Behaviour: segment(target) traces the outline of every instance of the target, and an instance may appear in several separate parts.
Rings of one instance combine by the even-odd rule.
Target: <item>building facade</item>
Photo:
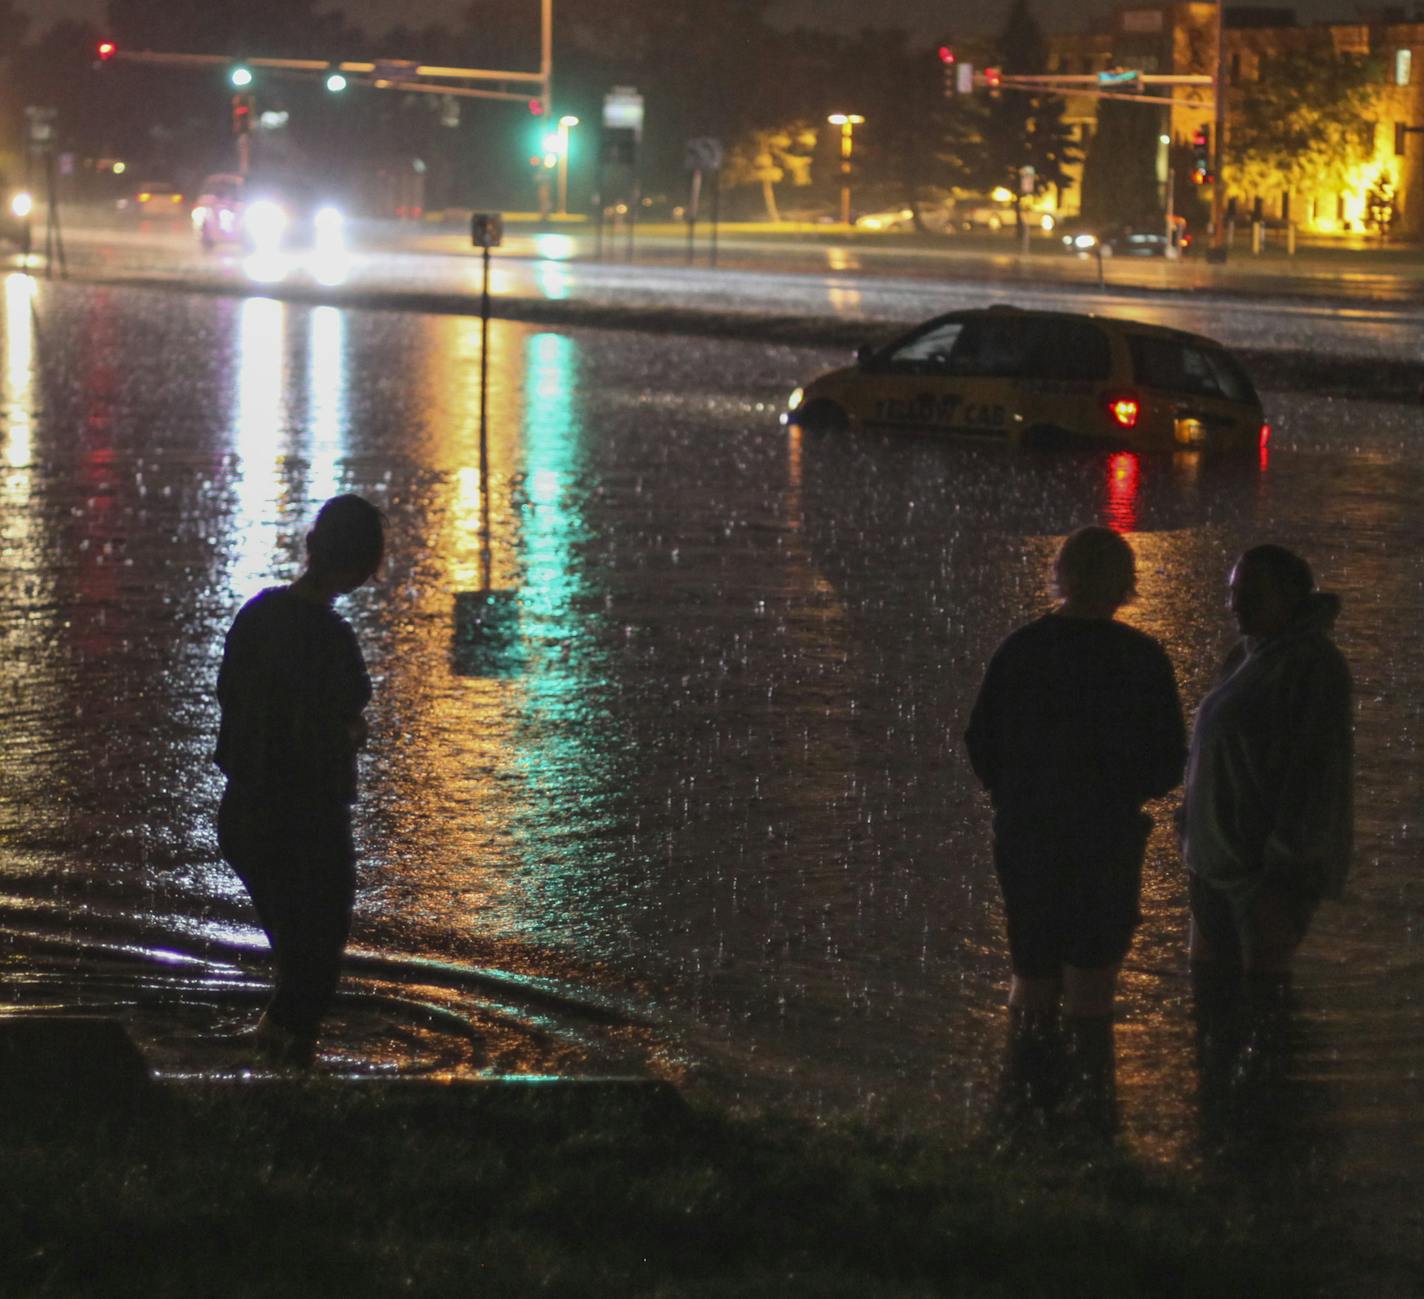
[[[1290,8],[1226,8],[1227,158],[1228,209],[1239,223],[1259,219],[1321,234],[1362,232],[1371,227],[1372,208],[1386,192],[1392,195],[1393,233],[1424,237],[1424,21],[1406,21],[1401,10],[1381,10],[1372,21],[1301,25]],[[1292,188],[1286,178],[1231,166],[1232,126],[1253,83],[1270,74],[1272,59],[1287,52],[1326,49],[1370,59],[1372,85],[1348,156],[1326,174],[1303,174]],[[1121,5],[1103,31],[1049,37],[1049,74],[1090,74],[1117,68],[1134,68],[1145,73],[1208,75],[1214,73],[1218,9],[1215,3],[1181,3],[1155,6]],[[1214,107],[1211,88],[1177,87],[1173,106],[1143,106],[1139,111],[1158,114],[1160,125],[1157,171],[1164,202],[1171,184],[1174,210],[1182,210],[1193,140],[1199,129],[1213,130]],[[1083,94],[1067,96],[1066,118],[1085,152],[1091,147],[1100,100]],[[1081,206],[1081,163],[1059,206],[1071,211]]]

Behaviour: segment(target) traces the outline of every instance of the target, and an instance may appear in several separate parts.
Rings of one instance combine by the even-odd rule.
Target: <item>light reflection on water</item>
[[[1225,646],[1224,571],[1235,551],[1268,535],[1301,547],[1347,602],[1340,633],[1358,681],[1361,855],[1349,905],[1326,910],[1303,959],[1304,1078],[1361,1132],[1416,1132],[1404,1115],[1416,1093],[1422,897],[1413,883],[1422,663],[1398,628],[1418,626],[1421,473],[1399,428],[1358,420],[1348,434],[1285,402],[1269,472],[1184,457],[1008,456],[981,447],[807,438],[760,410],[828,359],[814,353],[492,325],[488,475],[481,474],[478,421],[479,321],[293,307],[262,299],[190,308],[192,319],[151,318],[116,294],[110,379],[41,389],[27,285],[5,282],[5,485],[0,804],[10,854],[0,866],[9,894],[51,900],[93,925],[154,919],[180,940],[252,938],[250,915],[211,843],[212,676],[226,623],[251,589],[290,573],[311,510],[333,490],[363,491],[390,515],[387,569],[347,605],[378,683],[360,824],[363,864],[356,941],[362,951],[496,967],[656,1008],[659,1040],[724,1095],[788,1100],[809,1112],[862,1108],[891,1122],[960,1124],[981,1115],[997,1063],[1005,966],[985,807],[961,759],[962,718],[993,645],[1047,601],[1048,560],[1064,534],[1090,520],[1124,527],[1138,553],[1140,598],[1125,616],[1169,646],[1188,704],[1201,697]],[[1125,976],[1120,1081],[1133,1142],[1180,1159],[1196,1139],[1195,1059],[1182,958],[1184,888],[1162,805],[1146,871],[1146,922]],[[93,295],[43,290],[41,312],[77,367],[100,310]],[[490,640],[470,641],[462,597],[494,598]],[[514,1030],[500,1063],[541,1070],[548,1058]],[[1358,1161],[1400,1171],[1392,1151],[1339,1131]],[[86,536],[134,559],[123,577],[78,548]],[[424,998],[474,1006],[421,974],[409,983]],[[104,654],[79,666],[82,640],[103,631]],[[1387,969],[1397,994],[1385,1005],[1374,983]],[[95,682],[112,697],[94,731]],[[73,445],[92,414],[103,434]],[[201,323],[202,348],[179,336]]]
[[[232,481],[236,499],[236,513],[228,542],[233,556],[228,580],[233,594],[241,602],[272,582],[276,569],[277,537],[290,468],[283,450],[286,415],[286,339],[287,305],[277,300],[257,297],[244,300],[240,308],[237,344],[236,409],[231,441],[236,460]]]

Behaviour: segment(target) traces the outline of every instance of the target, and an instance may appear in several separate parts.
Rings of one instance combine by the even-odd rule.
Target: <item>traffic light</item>
[[[232,132],[235,137],[242,137],[250,134],[252,129],[252,120],[253,98],[250,94],[235,94],[232,98]]]
[[[1001,69],[996,67],[984,69],[984,78],[991,99],[999,99],[1001,95],[1002,77]]]
[[[943,92],[946,97],[951,97],[956,93],[957,71],[957,59],[955,50],[948,43],[941,43],[936,51],[942,67],[943,85]]]
[[[328,92],[335,94],[345,91],[349,84],[347,78],[339,72],[333,71],[325,78],[325,87]]]
[[[1193,161],[1191,175],[1192,183],[1199,185],[1213,183],[1215,178],[1211,169],[1210,126],[1202,125],[1195,129],[1192,138]]]
[[[100,63],[106,63],[112,60],[117,52],[117,46],[114,41],[106,39],[100,41],[97,45],[97,58]]]
[[[238,64],[230,69],[228,78],[232,86],[239,89],[245,88],[251,85],[253,80],[253,75],[250,69],[244,65]]]

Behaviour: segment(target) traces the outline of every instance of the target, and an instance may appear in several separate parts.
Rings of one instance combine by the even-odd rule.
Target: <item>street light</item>
[[[570,138],[569,133],[571,128],[579,125],[579,117],[565,114],[559,120],[558,132],[560,138],[558,188],[558,213],[562,216],[567,215],[567,193]]]
[[[855,126],[864,123],[865,119],[862,115],[837,113],[829,116],[827,120],[830,124],[837,125],[841,128],[840,167],[842,177],[841,196],[841,224],[850,225],[851,178],[851,161],[853,146],[853,131]]]

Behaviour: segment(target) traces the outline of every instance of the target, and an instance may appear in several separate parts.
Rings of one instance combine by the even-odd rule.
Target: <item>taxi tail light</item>
[[[1136,426],[1142,413],[1142,406],[1137,396],[1132,393],[1117,393],[1107,396],[1105,403],[1107,413],[1112,422],[1120,428],[1130,429]]]
[[[1268,448],[1272,432],[1272,426],[1267,422],[1263,422],[1260,426],[1258,436],[1258,450],[1265,452]]]

